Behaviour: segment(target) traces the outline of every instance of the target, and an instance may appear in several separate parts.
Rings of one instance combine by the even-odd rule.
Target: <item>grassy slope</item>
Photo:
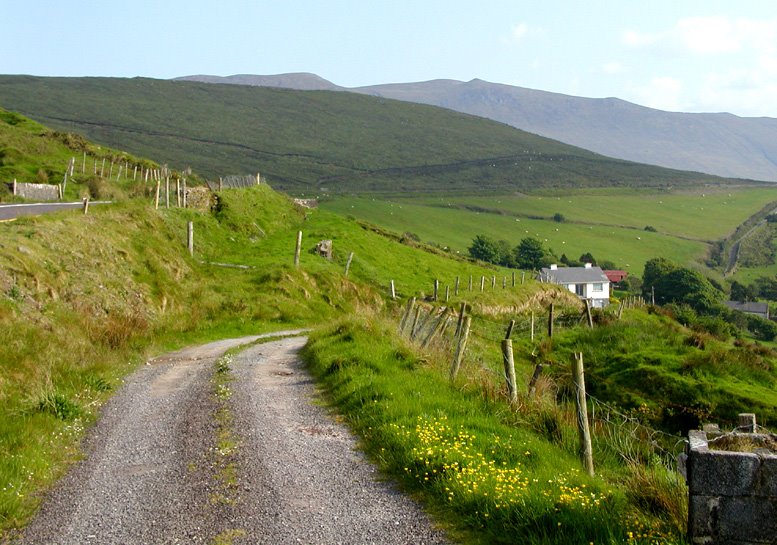
[[[634,194],[620,190],[579,190],[559,196],[552,193],[536,193],[520,196],[417,198],[400,198],[384,201],[361,197],[340,197],[322,202],[325,209],[371,221],[399,232],[410,231],[420,236],[422,240],[434,242],[464,254],[476,234],[484,234],[516,244],[525,236],[537,237],[558,255],[565,254],[572,260],[589,251],[598,259],[610,260],[634,274],[641,276],[645,261],[657,256],[667,257],[678,263],[700,266],[709,248],[710,241],[723,239],[734,231],[738,225],[777,197],[777,188],[739,187],[722,191],[706,188],[682,191],[640,192]],[[753,272],[740,266],[736,278],[747,278]],[[552,220],[555,213],[561,213],[567,220],[561,224]],[[772,275],[777,270],[774,266],[760,272]],[[644,232],[644,226],[653,226],[658,232]]]
[[[191,165],[207,176],[261,171],[280,188],[297,192],[314,191],[400,193],[408,191],[500,191],[546,187],[592,186],[664,186],[694,183],[725,183],[724,179],[614,160],[483,119],[433,107],[347,93],[314,91],[306,92],[232,85],[221,85],[141,79],[83,78],[44,78],[24,76],[0,76],[0,102],[57,128],[80,132],[99,142],[129,150],[181,168]]]

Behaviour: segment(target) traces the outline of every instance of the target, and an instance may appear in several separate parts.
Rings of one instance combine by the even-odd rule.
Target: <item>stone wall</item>
[[[210,209],[213,203],[212,199],[213,195],[211,191],[208,187],[190,187],[186,189],[186,201],[187,207],[204,210]]]
[[[720,438],[708,439],[705,431],[694,431],[689,434],[687,473],[689,492],[689,540],[696,545],[712,545],[723,544],[750,545],[777,544],[777,455],[773,449],[760,447],[758,445],[773,445],[777,436],[754,433],[730,433],[724,438],[730,443],[740,442],[747,452],[739,452],[715,449]]]
[[[15,182],[8,185],[12,192],[16,195],[29,200],[38,201],[54,201],[59,200],[59,188],[57,185]]]

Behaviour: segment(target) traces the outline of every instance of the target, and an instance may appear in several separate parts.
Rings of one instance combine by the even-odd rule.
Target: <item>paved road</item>
[[[219,456],[217,409],[213,380],[216,360],[227,348],[258,339],[250,336],[191,348],[158,358],[134,373],[106,405],[101,418],[86,444],[86,457],[59,483],[19,542],[23,544],[78,545],[193,544],[228,543],[233,544],[417,544],[438,545],[448,542],[434,529],[420,508],[389,484],[378,479],[375,469],[357,449],[354,437],[317,402],[315,388],[297,356],[306,338],[292,337],[250,347],[233,360],[230,405],[239,442],[233,488],[225,499],[221,494],[225,470],[213,458]]]
[[[70,209],[80,209],[84,206],[82,202],[70,202],[66,203],[35,203],[13,204],[0,204],[0,221],[12,219],[22,216],[29,215],[36,215],[60,211]],[[110,203],[110,201],[90,201],[90,206]]]

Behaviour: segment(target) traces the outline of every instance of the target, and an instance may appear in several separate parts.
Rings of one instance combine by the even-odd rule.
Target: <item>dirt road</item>
[[[104,408],[101,419],[85,443],[86,457],[58,484],[20,542],[24,544],[186,544],[190,543],[269,544],[301,543],[312,544],[443,544],[446,538],[433,529],[419,507],[377,476],[375,469],[356,448],[355,439],[316,402],[316,390],[296,355],[306,338],[294,337],[252,346],[233,359],[228,407],[238,439],[229,495],[223,496],[224,468],[218,465],[219,402],[214,394],[214,362],[227,348],[257,339],[250,337],[214,343],[166,355],[153,361],[128,378],[124,386]]]

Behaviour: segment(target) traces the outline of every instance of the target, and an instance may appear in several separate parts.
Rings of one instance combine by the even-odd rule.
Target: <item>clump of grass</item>
[[[233,359],[233,351],[229,351],[221,357],[217,359],[214,367],[213,384],[213,395],[217,404],[213,417],[216,424],[215,446],[211,456],[211,463],[214,468],[217,485],[211,495],[211,503],[229,505],[234,503],[234,494],[238,480],[236,456],[241,444],[234,429],[234,416],[229,403],[232,393],[228,383],[232,382],[231,366]]]
[[[62,420],[68,421],[77,418],[81,413],[80,406],[64,395],[55,391],[48,391],[39,398],[35,406],[35,410],[44,413],[49,413]]]
[[[687,529],[688,511],[688,491],[684,478],[675,470],[660,463],[648,466],[639,464],[629,464],[629,474],[624,483],[627,496],[633,503],[643,511],[657,517],[650,526],[655,530],[660,530],[664,525],[664,532],[669,531],[677,535],[685,535]]]

